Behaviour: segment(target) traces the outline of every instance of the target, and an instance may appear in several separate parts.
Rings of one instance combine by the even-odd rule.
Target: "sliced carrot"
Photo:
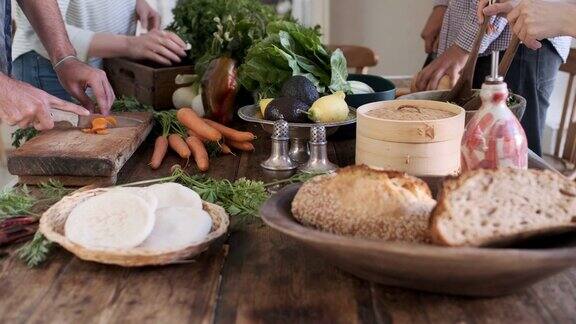
[[[92,129],[106,129],[108,125],[108,121],[104,118],[98,117],[100,118],[96,118],[91,121],[92,127]]]
[[[179,122],[183,124],[187,128],[193,131],[201,137],[206,139],[210,141],[219,142],[222,138],[222,134],[214,128],[210,126],[191,109],[189,108],[182,108],[178,110],[176,115]]]
[[[255,150],[253,143],[247,142],[227,141],[227,144],[234,148],[235,148],[242,151],[251,152]]]
[[[191,152],[183,138],[180,135],[176,134],[172,134],[168,136],[168,140],[169,146],[183,158],[188,159],[190,158]]]
[[[111,116],[109,116],[105,117],[105,118],[109,124],[115,127],[118,125],[117,120],[115,117]]]
[[[109,134],[109,130],[107,129],[104,129],[100,130],[95,130],[96,134],[101,135],[105,135]]]
[[[209,159],[207,151],[204,145],[200,139],[194,136],[190,136],[186,139],[186,143],[191,151],[194,158],[196,162],[198,169],[202,172],[206,172],[209,168]]]
[[[218,131],[222,134],[222,136],[228,139],[239,142],[250,141],[255,140],[255,136],[252,132],[247,132],[239,131],[216,122],[208,119],[204,119],[204,122]]]
[[[155,141],[154,149],[152,155],[149,165],[151,166],[151,168],[155,170],[159,168],[162,163],[167,152],[168,146],[168,140],[166,136],[158,136]]]

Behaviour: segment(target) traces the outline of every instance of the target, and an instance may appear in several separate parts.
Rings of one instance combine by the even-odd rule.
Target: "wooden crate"
[[[104,60],[104,68],[117,97],[124,95],[134,97],[143,103],[151,105],[156,109],[160,110],[164,110],[173,108],[172,99],[172,94],[178,87],[174,82],[175,77],[179,74],[194,74],[193,65],[189,61],[175,66],[165,67],[149,62],[140,62],[132,61],[122,58],[114,58]]]

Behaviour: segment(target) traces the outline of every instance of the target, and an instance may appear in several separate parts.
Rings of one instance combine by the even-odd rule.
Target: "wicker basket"
[[[132,267],[169,264],[193,257],[205,251],[216,240],[226,234],[229,224],[229,219],[224,209],[217,205],[205,202],[203,204],[203,209],[211,216],[213,223],[211,231],[204,240],[177,250],[153,251],[136,247],[132,249],[105,249],[99,250],[89,249],[72,242],[64,236],[64,226],[67,218],[75,206],[89,198],[111,190],[104,188],[99,188],[75,193],[62,199],[43,214],[40,220],[39,231],[49,240],[55,242],[81,259],[107,264],[112,264],[127,267]]]

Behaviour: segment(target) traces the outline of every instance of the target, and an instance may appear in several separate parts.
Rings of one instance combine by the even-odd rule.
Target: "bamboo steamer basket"
[[[126,267],[132,267],[173,264],[200,254],[209,248],[212,243],[226,234],[229,226],[229,218],[223,207],[203,201],[203,209],[211,216],[213,224],[210,232],[204,240],[176,249],[158,251],[139,248],[127,249],[90,249],[71,242],[64,234],[64,227],[68,216],[77,205],[91,197],[101,194],[111,189],[99,188],[90,190],[77,192],[65,197],[46,211],[40,219],[39,231],[49,240],[58,244],[82,260],[91,261],[100,263],[118,265]]]
[[[417,176],[444,176],[457,174],[460,170],[460,152],[461,139],[464,132],[465,112],[461,107],[448,103],[424,100],[397,100],[393,101],[379,102],[367,104],[357,109],[356,164],[365,164],[372,167],[405,172]],[[420,108],[417,113],[425,112],[425,109],[434,109],[454,113],[455,115],[447,118],[423,120],[397,120],[381,118],[367,115],[370,111],[385,108],[397,109],[402,106],[414,106]]]

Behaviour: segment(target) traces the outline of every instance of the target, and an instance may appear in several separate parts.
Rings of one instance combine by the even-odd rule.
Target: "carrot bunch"
[[[221,153],[226,154],[233,154],[231,147],[243,151],[253,151],[254,147],[252,142],[255,138],[253,133],[239,131],[208,119],[201,118],[191,108],[181,108],[175,114],[172,112],[165,112],[157,113],[162,127],[162,133],[156,140],[155,146],[150,165],[153,169],[159,168],[169,146],[183,158],[188,160],[193,157],[199,170],[203,173],[209,169],[209,157],[207,146],[212,143],[216,143]]]

